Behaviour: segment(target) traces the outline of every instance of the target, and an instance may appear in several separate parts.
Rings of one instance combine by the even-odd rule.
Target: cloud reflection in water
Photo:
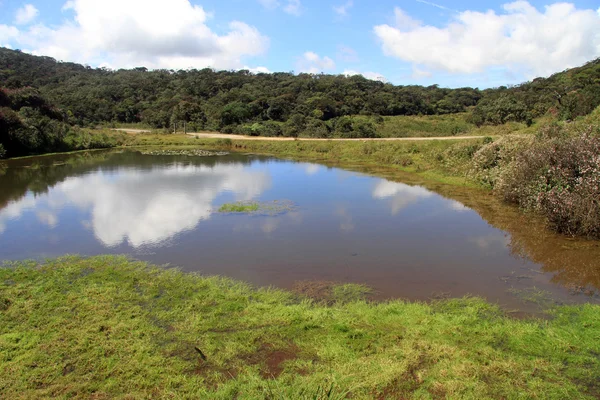
[[[115,175],[100,171],[87,175],[68,178],[51,189],[48,195],[37,198],[27,196],[0,211],[0,229],[4,229],[5,220],[19,218],[25,209],[33,208],[43,200],[51,210],[57,210],[68,204],[72,204],[91,214],[89,224],[97,239],[107,246],[116,246],[125,241],[133,247],[160,243],[183,231],[193,229],[200,221],[210,218],[215,198],[223,192],[233,192],[236,201],[252,200],[271,186],[271,177],[267,172],[246,170],[243,164],[233,164],[217,165],[212,167],[175,164],[160,169],[142,170],[121,170]],[[51,227],[57,224],[56,214],[49,210],[37,216]]]

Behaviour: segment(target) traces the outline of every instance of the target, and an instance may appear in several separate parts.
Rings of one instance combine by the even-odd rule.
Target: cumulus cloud
[[[427,25],[411,17],[399,8],[395,8],[395,25],[379,25],[374,27],[374,32],[379,39],[385,54],[433,70],[441,70],[453,73],[480,73],[491,67],[506,67],[522,71],[527,77],[544,76],[567,68],[576,66],[600,55],[600,14],[593,10],[577,9],[573,3],[556,3],[545,7],[542,12],[526,1],[517,1],[503,5],[503,11],[499,13],[491,10],[486,12],[468,11],[456,13],[448,24],[443,28]]]
[[[37,8],[31,4],[27,4],[17,10],[15,17],[15,23],[18,25],[23,25],[31,23],[37,16],[39,12]]]
[[[62,9],[73,12],[73,17],[57,28],[37,25],[16,34],[8,27],[0,25],[0,41],[7,41],[7,37],[15,39],[23,48],[28,48],[35,54],[47,55],[60,59],[97,65],[102,62],[117,67],[145,66],[151,68],[187,68],[191,67],[238,68],[242,66],[242,58],[263,54],[269,46],[269,39],[261,34],[256,28],[240,21],[233,21],[228,24],[228,31],[223,34],[214,33],[206,24],[211,16],[201,6],[191,4],[189,0],[152,1],[140,0],[70,0]]]
[[[297,65],[299,71],[307,73],[316,74],[330,70],[335,69],[335,62],[330,58],[326,56],[325,57],[321,57],[317,54],[311,51],[308,51],[303,54]]]
[[[341,5],[332,7],[335,14],[336,14],[340,17],[344,17],[348,16],[348,13],[349,9],[353,7],[353,0],[350,0],[345,3]]]
[[[273,10],[281,7],[283,11],[289,14],[297,16],[301,14],[301,0],[287,0],[283,2],[283,3],[277,0],[258,0],[259,3],[264,7],[268,9]]]
[[[5,41],[7,42],[16,39],[19,35],[19,29],[13,26],[4,25],[0,25],[0,41]]]
[[[271,73],[271,72],[268,68],[263,66],[259,66],[254,68],[246,66],[245,65],[242,69],[248,70],[252,73],[256,74],[261,73]]]
[[[360,75],[366,78],[371,80],[383,82],[387,82],[387,80],[382,74],[375,72],[368,71],[364,72],[360,72],[353,70],[344,70],[342,74],[348,76]]]

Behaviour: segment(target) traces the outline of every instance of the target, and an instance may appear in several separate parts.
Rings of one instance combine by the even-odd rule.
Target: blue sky
[[[371,79],[382,79],[397,84],[488,87],[517,83],[579,65],[600,56],[600,1],[583,0],[560,3],[537,1],[511,1],[341,0],[58,0],[32,1],[0,0],[0,45],[62,60],[112,68],[141,66],[175,69],[183,68],[250,69],[254,71],[273,71],[348,74],[360,73]]]

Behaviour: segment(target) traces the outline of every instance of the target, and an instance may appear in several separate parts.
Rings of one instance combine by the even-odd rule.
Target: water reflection
[[[0,234],[4,232],[6,228],[6,225],[9,221],[17,219],[28,209],[35,208],[36,202],[33,196],[29,195],[21,199],[21,200],[9,202],[7,206],[0,210]]]
[[[96,238],[109,247],[118,245],[125,241],[133,247],[160,243],[183,231],[193,229],[200,221],[210,218],[213,208],[213,203],[219,194],[226,192],[232,193],[236,201],[254,199],[271,185],[270,176],[264,171],[247,171],[242,164],[215,165],[211,167],[175,164],[152,170],[124,170],[117,174],[109,174],[99,171],[83,176],[68,178],[56,185],[47,198],[34,198],[29,195],[22,199],[11,203],[0,212],[0,229],[5,220],[19,218],[24,210],[38,206],[43,202],[48,209],[36,212],[39,221],[53,228],[59,223],[57,213],[67,204],[74,205],[90,214],[89,221],[84,221],[93,231]]]
[[[373,199],[391,199],[391,211],[392,215],[396,215],[403,209],[412,204],[416,203],[421,199],[432,197],[434,194],[423,187],[417,186],[412,186],[400,183],[382,180],[374,188],[372,193]]]
[[[52,157],[39,158],[34,166],[15,160],[0,176],[0,259],[53,256],[76,252],[83,254],[126,253],[157,263],[171,263],[188,270],[225,275],[257,284],[290,287],[298,280],[321,280],[365,283],[375,287],[382,297],[430,298],[433,292],[449,293],[453,296],[480,295],[514,308],[520,307],[507,289],[527,289],[528,284],[551,291],[567,303],[573,298],[564,287],[600,286],[600,242],[573,240],[549,232],[540,221],[479,192],[464,188],[433,186],[420,182],[410,185],[367,175],[318,165],[244,156],[211,157],[145,156],[139,153],[126,152],[87,158],[62,157],[60,165],[52,166]],[[223,202],[251,199],[266,201],[285,199],[293,201],[298,207],[282,215],[225,215],[212,212]]]

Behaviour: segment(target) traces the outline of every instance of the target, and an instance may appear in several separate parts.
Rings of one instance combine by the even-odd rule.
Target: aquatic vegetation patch
[[[237,203],[228,203],[224,204],[220,207],[218,211],[224,213],[249,213],[258,211],[259,207],[258,203],[245,203],[239,202]]]
[[[241,201],[229,203],[226,203],[220,206],[217,211],[221,213],[239,213],[266,216],[274,216],[283,214],[288,212],[295,211],[297,207],[294,202],[287,200],[275,200],[271,201]]]
[[[215,156],[221,156],[228,155],[230,152],[216,151],[211,151],[199,149],[160,149],[156,150],[145,150],[141,153],[147,155],[170,156],[194,156],[198,157]]]

